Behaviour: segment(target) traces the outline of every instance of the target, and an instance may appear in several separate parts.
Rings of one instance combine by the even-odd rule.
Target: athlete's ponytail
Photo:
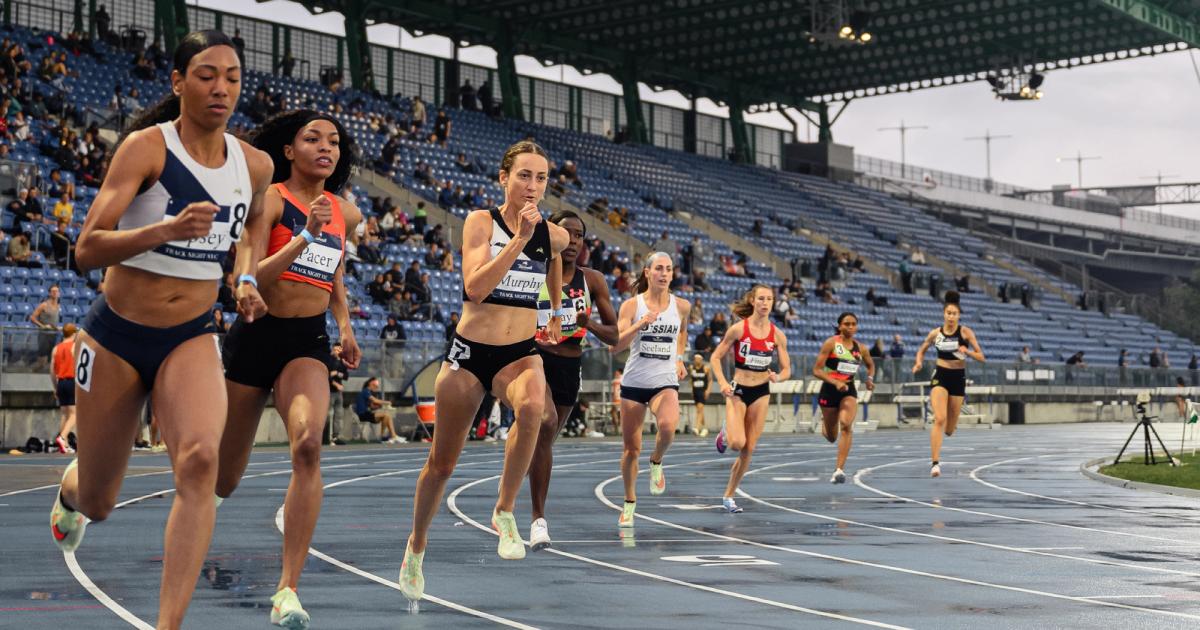
[[[333,125],[339,137],[339,158],[331,175],[325,181],[324,190],[338,195],[349,179],[352,166],[357,162],[358,152],[354,138],[339,121],[327,114],[311,110],[304,109],[280,113],[267,120],[258,128],[251,133],[247,141],[257,148],[269,154],[274,164],[273,183],[283,182],[290,178],[292,169],[292,161],[285,157],[284,146],[293,144],[298,133],[310,123],[316,120],[325,120]]]
[[[649,280],[648,273],[657,258],[664,257],[673,264],[673,260],[671,256],[665,252],[658,251],[649,255],[646,260],[644,267],[640,271],[636,284],[634,294],[641,294],[649,290]]]
[[[204,50],[216,46],[229,46],[235,50],[240,64],[244,67],[243,53],[224,32],[216,30],[203,30],[190,33],[181,40],[173,53],[173,70],[185,77],[190,60]],[[176,119],[180,116],[180,97],[170,89],[166,96],[157,103],[145,109],[133,118],[124,131],[121,140],[133,132]]]
[[[754,284],[750,289],[743,294],[739,300],[730,306],[732,313],[740,319],[748,319],[754,312],[754,302],[756,294],[759,289],[765,289],[771,292],[772,298],[774,301],[775,293],[773,288],[763,284]]]
[[[948,290],[944,296],[944,310],[952,305],[958,310],[961,315],[962,310],[960,302],[961,298],[960,294],[954,290]]]

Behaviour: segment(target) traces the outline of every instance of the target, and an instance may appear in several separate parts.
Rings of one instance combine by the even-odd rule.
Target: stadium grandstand
[[[8,0],[0,29],[0,98],[7,108],[0,135],[0,444],[4,451],[51,449],[59,414],[47,372],[63,324],[80,324],[103,287],[103,270],[78,268],[73,249],[118,138],[130,119],[170,90],[170,50],[190,31],[213,28],[234,35],[246,58],[241,100],[228,128],[243,136],[277,112],[307,107],[332,114],[354,135],[362,154],[346,193],[365,213],[357,243],[349,245],[345,278],[354,330],[364,358],[334,402],[327,442],[377,441],[370,424],[356,421],[353,394],[374,376],[397,413],[396,427],[417,441],[429,428],[433,383],[463,305],[462,232],[467,214],[502,202],[497,166],[507,147],[527,137],[548,150],[551,172],[543,214],[570,209],[585,219],[588,233],[579,263],[603,272],[615,309],[631,298],[647,257],[664,250],[676,261],[672,291],[694,304],[686,329],[690,347],[706,357],[732,321],[729,306],[757,283],[777,290],[773,323],[787,335],[793,381],[774,386],[767,432],[810,432],[818,425],[812,365],[842,311],[857,313],[861,342],[878,345],[876,387],[859,412],[862,428],[917,432],[927,426],[931,360],[914,376],[913,353],[942,320],[945,292],[960,292],[963,318],[987,353],[987,364],[971,364],[964,424],[978,427],[1132,419],[1129,392],[1150,392],[1165,402],[1200,388],[1200,339],[1164,303],[1163,290],[1188,283],[1200,266],[1200,221],[1148,209],[1159,204],[1200,204],[1200,183],[1164,183],[1047,190],[865,156],[835,141],[839,114],[849,100],[975,82],[1005,100],[1038,100],[1045,73],[1200,47],[1200,2],[1193,0],[775,0],[762,2],[587,0],[299,0],[312,15],[336,13],[344,17],[344,35],[174,0]],[[624,360],[589,333],[583,360],[580,415],[588,430],[616,436],[612,378]],[[518,73],[516,55],[613,78],[617,94]],[[449,56],[372,43],[366,31],[377,24],[449,38]],[[976,609],[964,605],[940,617],[914,613],[889,627],[969,627]],[[225,329],[238,317],[231,273],[227,273],[212,317]],[[535,618],[521,610],[499,611],[544,627],[584,627],[583,617]],[[694,105],[688,110],[642,99],[642,90],[676,90]],[[287,442],[278,412],[269,408],[257,442]],[[494,68],[461,61],[457,51],[476,45],[496,51]],[[1060,618],[998,617],[994,627],[1055,627]],[[747,121],[756,112],[784,112],[796,127],[784,130]],[[1144,609],[1134,604],[1103,609],[1117,622],[1142,623]],[[708,426],[720,427],[726,408],[716,388],[709,391]],[[55,326],[38,318],[48,300],[61,308]],[[240,610],[197,597],[192,610]],[[472,612],[469,621],[532,627]],[[490,433],[502,435],[509,419],[497,408]],[[1128,549],[1095,564],[1138,560]],[[700,112],[699,99],[708,99],[728,115]],[[793,620],[770,618],[762,627],[796,627]],[[908,501],[879,490],[868,501]],[[798,139],[806,123],[817,129],[815,141]],[[1055,448],[1072,449],[1075,438],[1064,433]],[[685,410],[681,430],[690,433],[696,420]],[[348,615],[345,628],[374,627]],[[829,623],[864,620],[822,613]],[[327,314],[327,333],[336,340],[339,327]],[[1051,596],[1089,605],[1091,596]],[[1200,618],[1181,604],[1171,614]],[[997,445],[969,442],[981,452]]]

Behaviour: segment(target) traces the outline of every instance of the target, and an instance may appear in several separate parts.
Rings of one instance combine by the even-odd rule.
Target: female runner
[[[819,393],[819,405],[822,415],[822,434],[830,443],[838,442],[838,451],[835,469],[830,483],[840,484],[845,482],[844,467],[852,445],[852,430],[857,411],[857,391],[854,381],[861,364],[865,363],[867,370],[866,386],[869,391],[874,389],[875,365],[866,347],[855,339],[858,323],[857,316],[847,311],[839,315],[837,322],[838,333],[825,341],[819,351],[813,369],[813,375],[824,382]]]

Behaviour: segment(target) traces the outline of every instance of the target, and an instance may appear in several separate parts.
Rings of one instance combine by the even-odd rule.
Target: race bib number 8
[[[76,360],[75,375],[75,381],[79,388],[85,391],[89,392],[94,374],[96,358],[94,348],[81,341],[78,344],[80,349]]]

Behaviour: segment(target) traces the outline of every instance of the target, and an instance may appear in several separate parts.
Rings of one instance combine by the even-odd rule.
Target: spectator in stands
[[[956,279],[956,284],[957,290],[961,293],[967,293],[971,292],[970,285],[970,273],[965,273],[964,275]]]
[[[1164,367],[1162,359],[1162,354],[1159,347],[1155,346],[1149,355],[1148,360],[1148,366],[1153,369]]]
[[[453,272],[455,269],[455,261],[452,253],[448,250],[443,250],[441,256],[441,260],[437,267],[444,272]]]
[[[397,230],[397,234],[394,241],[399,244],[404,244],[410,241],[416,242],[415,241],[419,240],[412,223],[405,223]]]
[[[621,208],[617,207],[611,207],[608,211],[606,219],[608,224],[614,229],[623,230],[626,228],[626,223],[621,214]]]
[[[922,248],[915,246],[911,254],[911,260],[912,264],[917,265],[923,265],[927,264],[925,254]]]
[[[396,435],[393,425],[393,419],[390,402],[377,396],[380,392],[380,380],[375,377],[370,377],[365,382],[356,399],[354,407],[356,414],[361,422],[380,425],[380,441],[386,443],[401,443],[406,440]]]
[[[98,37],[103,41],[110,41],[110,35],[111,17],[107,11],[104,4],[100,4],[96,10],[92,17],[94,24],[95,22]]]
[[[1079,368],[1086,368],[1086,364],[1084,360],[1085,351],[1080,350],[1066,360],[1066,366],[1073,366]]]
[[[464,80],[459,90],[460,107],[465,110],[474,111],[478,110],[478,105],[476,89],[471,84],[469,80]]]
[[[410,266],[406,271],[404,277],[404,282],[403,287],[411,291],[420,285],[421,274],[419,261],[415,259],[411,261]]]
[[[598,269],[606,276],[612,275],[614,270],[620,265],[618,255],[616,251],[611,251],[608,256],[599,262]],[[593,250],[592,259],[597,261],[598,257]]]
[[[774,310],[772,314],[777,321],[785,327],[789,327],[794,323],[799,320],[799,316],[795,312],[790,302],[790,298],[785,294],[780,294],[777,298]]]
[[[433,228],[424,234],[423,241],[425,245],[435,244],[444,249],[448,249],[448,244],[445,239],[443,233],[443,226],[440,224],[436,224]]]
[[[25,204],[28,199],[28,189],[22,188],[17,191],[17,196],[6,206],[6,210],[13,215],[13,227],[16,232],[22,231],[22,222],[26,220],[25,213]]]
[[[865,271],[865,262],[862,258],[861,255],[856,253],[854,261],[851,263],[850,272],[861,273]]]
[[[452,130],[452,122],[444,108],[439,108],[434,120],[433,127],[433,133],[437,138],[439,143],[444,147],[451,136]]]
[[[820,282],[814,290],[814,295],[827,304],[839,304],[840,300],[836,295],[836,291],[834,290],[829,282]]]
[[[1164,369],[1169,369],[1171,366],[1169,358],[1167,353],[1165,350],[1161,352],[1161,367]]]
[[[456,157],[455,164],[462,172],[472,174],[476,172],[475,165],[467,159],[465,153],[459,152]]]
[[[30,136],[30,129],[28,121],[23,111],[17,111],[14,115],[12,120],[8,124],[8,128],[9,132],[16,141],[25,142],[29,140]]]
[[[23,233],[19,233],[11,237],[7,251],[6,262],[19,266],[30,266],[31,254],[30,242],[28,236]]]
[[[1187,368],[1189,372],[1189,379],[1193,386],[1200,386],[1200,357],[1195,353],[1193,353],[1189,361]]]
[[[227,333],[229,327],[224,318],[224,314],[222,308],[219,306],[215,306],[212,311],[212,320],[214,328],[214,332],[217,334],[223,334]]]
[[[614,290],[624,298],[631,297],[633,293],[633,289],[636,282],[636,279],[632,273],[624,270],[623,266],[619,265],[613,269],[616,279],[614,282]]]
[[[245,42],[240,33],[240,29],[235,28],[235,32],[231,40],[240,58],[244,58],[245,48]]]
[[[468,196],[468,208],[472,210],[490,208],[491,206],[486,197],[486,192],[484,187],[480,184],[472,194]]]
[[[707,361],[710,356],[715,343],[711,327],[706,326],[695,338],[693,342],[693,347],[694,351],[703,355]]]
[[[70,224],[73,220],[73,214],[74,210],[70,195],[64,191],[60,196],[53,209],[53,216],[57,223],[63,222]]]
[[[440,187],[439,183],[433,175],[430,165],[422,160],[417,162],[414,168],[413,177],[421,184],[432,187]]]
[[[902,338],[900,334],[894,334],[893,341],[889,349],[889,357],[897,362],[904,357],[906,348]]]
[[[913,294],[913,273],[910,268],[907,260],[901,259],[898,267],[898,271],[901,281],[903,292],[907,294]]]
[[[454,198],[452,184],[451,180],[446,180],[439,192],[438,199],[438,205],[444,209],[448,210],[454,207]]]
[[[461,185],[455,185],[454,190],[451,197],[453,206],[461,208],[465,207],[467,203],[467,196]]]
[[[290,49],[286,51],[275,67],[275,71],[285,78],[289,78],[293,76],[294,69],[296,64],[296,60]]]
[[[342,446],[345,442],[341,435],[341,427],[340,418],[343,405],[344,383],[349,375],[349,368],[341,358],[343,347],[340,342],[335,342],[331,348],[331,352],[326,362],[329,372],[330,399],[326,433],[329,439],[323,442]]]
[[[1021,351],[1018,355],[1017,359],[1017,363],[1030,365],[1035,363],[1037,361],[1031,356],[1030,346],[1023,346]]]
[[[424,126],[427,121],[427,111],[424,103],[419,95],[412,98],[411,112],[412,111],[411,121],[414,129],[419,130]]]
[[[407,336],[403,327],[398,322],[397,317],[393,314],[388,314],[387,323],[381,330],[379,338],[385,340],[406,340]]]
[[[708,327],[711,331],[714,338],[723,338],[728,328],[728,322],[723,311],[718,311],[710,321]]]
[[[57,224],[55,232],[51,234],[50,240],[51,246],[51,253],[57,266],[64,269],[78,270],[74,260],[74,245],[71,241],[67,233],[68,222],[60,220]]]
[[[702,324],[704,320],[704,308],[702,300],[698,297],[693,300],[693,304],[689,314],[688,325],[697,324]]]
[[[398,209],[394,209],[382,211],[378,224],[386,242],[395,242],[397,238],[400,224],[396,210]]]
[[[490,81],[486,80],[479,87],[477,94],[480,106],[483,112],[489,116],[493,114],[493,93]]]
[[[446,325],[445,330],[445,339],[448,343],[453,338],[460,319],[460,314],[457,312],[452,312]]]
[[[559,170],[560,175],[564,177],[566,182],[580,189],[584,189],[584,184],[580,176],[579,176],[577,167],[572,160],[565,160],[563,167]]]
[[[436,243],[430,243],[426,252],[424,260],[425,267],[436,267],[440,266],[442,258],[441,251]]]
[[[48,193],[51,197],[58,198],[64,194],[68,195],[68,199],[74,199],[75,195],[74,184],[64,181],[60,169],[55,168],[50,171],[49,180]]]
[[[389,313],[397,319],[404,321],[409,321],[413,319],[414,307],[411,298],[410,290],[406,288],[393,294],[392,299],[388,304]]]
[[[269,116],[270,103],[268,97],[267,86],[260,86],[256,91],[253,98],[240,108],[254,123],[262,123]]]
[[[877,338],[875,342],[870,348],[869,353],[872,358],[877,364],[881,362],[885,359],[885,352],[884,343],[882,338]]]
[[[392,285],[384,274],[380,273],[375,275],[374,279],[368,283],[366,289],[373,302],[381,306],[387,306],[388,303],[392,296]]]
[[[393,262],[390,270],[386,272],[387,279],[393,287],[398,288],[403,286],[406,281],[406,274],[400,262]]]
[[[424,201],[419,201],[416,206],[413,218],[413,224],[415,233],[422,236],[425,234],[428,218],[428,212],[426,209]],[[428,170],[428,165],[425,166]]]

